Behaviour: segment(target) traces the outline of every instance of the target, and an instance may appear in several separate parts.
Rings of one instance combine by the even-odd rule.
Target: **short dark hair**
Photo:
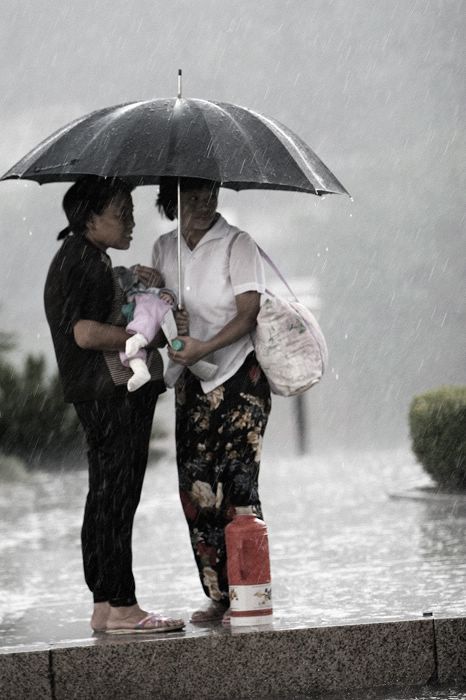
[[[160,213],[165,216],[170,220],[174,220],[177,215],[177,184],[178,178],[171,176],[160,177],[159,189],[159,193],[156,201],[156,205]],[[180,186],[182,191],[188,191],[198,189],[210,188],[213,191],[219,189],[220,183],[216,181],[200,178],[192,178],[184,177],[180,179]]]
[[[70,224],[58,234],[57,240],[65,238],[70,233],[83,234],[86,229],[87,224],[92,215],[100,215],[112,200],[119,196],[131,196],[132,187],[122,179],[114,177],[102,177],[94,175],[87,175],[79,178],[65,193],[62,204],[66,216]]]

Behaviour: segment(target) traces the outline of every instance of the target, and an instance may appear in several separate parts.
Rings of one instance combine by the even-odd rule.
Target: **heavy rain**
[[[0,4],[1,175],[51,133],[83,115],[116,104],[177,96],[178,69],[183,68],[183,97],[239,104],[284,124],[314,150],[351,195],[315,196],[304,192],[220,189],[218,209],[232,224],[251,234],[318,317],[329,347],[329,365],[321,383],[299,398],[274,397],[261,460],[261,503],[269,530],[276,630],[424,619],[422,614],[459,619],[466,614],[466,493],[441,494],[410,448],[409,411],[413,397],[445,385],[466,385],[464,195],[464,1],[374,2],[367,0],[200,0],[79,1],[3,0]],[[22,442],[17,452],[7,447],[5,385],[0,392],[0,651],[49,648],[55,644],[93,643],[89,626],[90,598],[83,579],[79,536],[87,484],[86,458],[82,448],[48,460],[28,437],[28,425],[41,426],[38,375],[45,384],[57,369],[43,302],[43,288],[50,262],[58,249],[57,234],[67,223],[60,203],[70,183],[39,184],[26,180],[0,181],[1,277],[0,367],[24,376],[18,401],[36,411],[16,433]],[[134,530],[134,569],[141,599],[186,619],[202,598],[178,498],[175,461],[173,391],[169,390],[157,403],[152,450]],[[145,185],[133,190],[135,225],[130,251],[108,250],[114,265],[150,264],[154,239],[174,227],[156,209],[157,186]],[[424,685],[433,674],[389,677],[372,685]],[[228,630],[188,628],[179,636],[230,635]],[[270,270],[266,281],[278,292],[283,290]],[[456,677],[466,683],[464,663]],[[59,406],[51,419],[61,421]]]

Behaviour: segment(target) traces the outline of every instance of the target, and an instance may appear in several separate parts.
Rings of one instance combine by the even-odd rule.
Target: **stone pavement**
[[[314,636],[333,628],[338,636],[346,630],[362,639],[383,649],[379,636],[369,640],[372,630],[389,631],[394,641],[408,623],[415,625],[415,640],[435,635],[432,618],[446,631],[454,619],[466,617],[466,498],[420,500],[390,497],[390,493],[405,495],[409,487],[430,483],[407,449],[384,452],[334,453],[283,458],[266,451],[262,462],[261,497],[270,535],[275,617],[273,629],[251,635],[249,644],[264,643],[269,633],[280,632],[289,648],[292,633],[307,635],[299,643],[314,644]],[[79,534],[87,478],[84,469],[56,473],[35,473],[26,478],[3,483],[0,498],[0,590],[0,652],[4,655],[52,649],[107,649],[110,645],[91,635],[88,625],[90,599],[82,580]],[[134,532],[134,563],[140,603],[149,609],[161,609],[184,618],[203,601],[177,494],[173,455],[168,455],[149,467]],[[235,635],[214,625],[199,627],[188,625],[184,633],[165,635],[165,645],[179,641],[200,644],[234,644]],[[456,658],[455,676],[459,681],[466,670]],[[429,676],[414,678],[414,685],[429,681]],[[454,634],[464,634],[462,619]],[[401,658],[408,659],[411,640]],[[380,685],[395,685],[387,677]],[[357,676],[349,687],[359,687]],[[367,682],[362,671],[359,683]],[[293,696],[298,698],[299,682]],[[426,660],[425,673],[431,672]]]

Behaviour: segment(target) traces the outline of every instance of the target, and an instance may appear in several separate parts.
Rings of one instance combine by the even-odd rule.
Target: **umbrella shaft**
[[[183,307],[182,281],[181,258],[181,192],[180,179],[178,176],[177,183],[177,252],[178,274],[178,308],[181,310]]]

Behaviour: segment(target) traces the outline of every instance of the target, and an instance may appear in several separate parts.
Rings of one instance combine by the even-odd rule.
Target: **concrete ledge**
[[[175,698],[214,698],[218,699],[267,697],[294,698],[300,695],[380,686],[423,685],[436,674],[433,620],[415,620],[301,629],[260,631],[256,629],[233,634],[217,628],[205,636],[175,636],[135,638],[108,638],[72,647],[52,647],[49,660],[42,652],[0,655],[1,693],[2,700],[15,700],[19,697],[90,700],[110,698],[114,699]],[[16,684],[20,668],[23,675],[22,685],[30,695],[20,693]],[[444,638],[448,638],[449,628],[444,624]],[[31,670],[24,676],[25,667]]]
[[[435,628],[436,646],[438,669],[438,679],[440,683],[461,683],[466,682],[466,618],[457,618],[441,619],[435,619]]]
[[[294,698],[299,694],[338,689],[403,684],[424,684],[435,671],[433,652],[433,628],[431,622],[417,621],[369,625],[243,633],[228,635],[166,640],[154,639],[93,647],[57,650],[53,652],[53,667],[55,679],[55,697],[60,700],[70,697],[84,699],[111,697],[116,699],[131,698],[216,698],[220,699],[269,697]]]
[[[49,669],[49,659],[51,652],[47,650],[30,652],[5,654],[0,654],[0,699],[5,700],[52,700],[52,684]]]

